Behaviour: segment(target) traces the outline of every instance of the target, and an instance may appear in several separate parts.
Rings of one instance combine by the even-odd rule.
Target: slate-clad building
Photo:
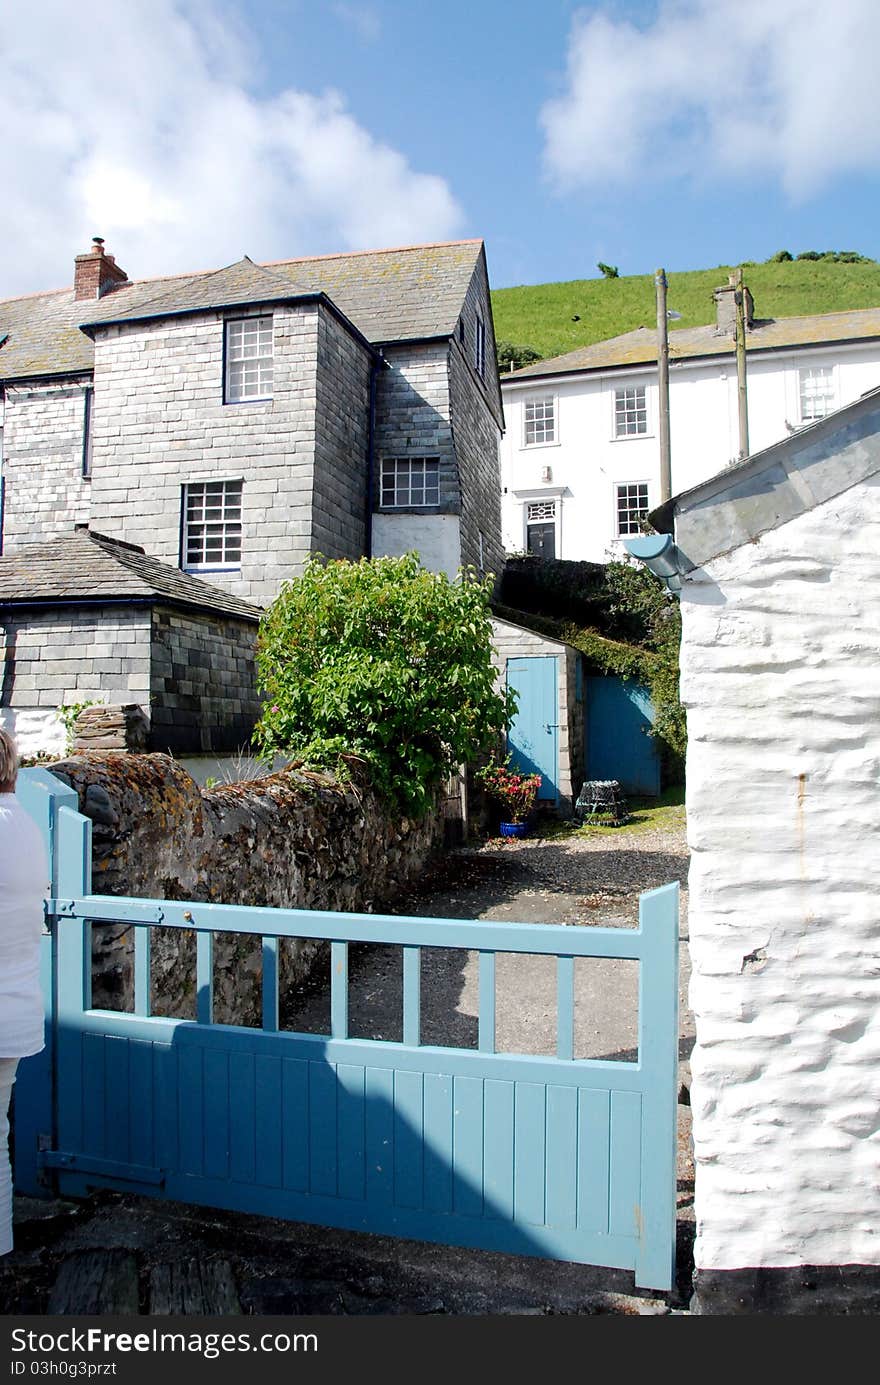
[[[24,754],[65,749],[65,737],[54,711],[61,704],[103,703],[140,708],[146,720],[147,746],[154,750],[217,752],[235,749],[247,741],[260,707],[255,689],[254,648],[260,608],[152,558],[137,547],[82,529],[44,543],[24,546],[0,562],[0,638],[3,663],[0,716],[14,731]]]
[[[72,532],[77,523],[145,548],[150,555],[251,601],[265,605],[311,553],[348,558],[418,549],[427,565],[453,574],[462,562],[497,573],[501,562],[498,449],[502,421],[484,248],[478,240],[256,265],[248,258],[216,272],[131,282],[97,238],[90,253],[76,257],[74,288],[0,302],[0,385],[3,397],[3,554]]]

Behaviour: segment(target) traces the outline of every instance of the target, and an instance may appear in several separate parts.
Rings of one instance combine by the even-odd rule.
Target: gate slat
[[[577,1118],[577,1087],[552,1085],[547,1090],[546,1222],[549,1226],[572,1229],[577,1225],[577,1149],[578,1141]]]
[[[128,1039],[108,1037],[105,1041],[104,1070],[105,1148],[107,1159],[126,1164],[130,1158],[128,1135],[129,1128],[128,1111],[131,1100],[129,1057],[129,1043]]]
[[[480,951],[479,956],[478,1044],[479,1051],[494,1054],[496,1049],[496,956],[494,952]]]
[[[229,1053],[229,1076],[230,1096],[234,1104],[234,1114],[230,1126],[230,1150],[229,1169],[230,1177],[236,1182],[253,1182],[256,1178],[255,1140],[256,1122],[255,1056],[250,1053]]]
[[[515,1122],[514,1215],[517,1223],[524,1222],[541,1226],[545,1221],[546,1135],[546,1090],[544,1086],[526,1082],[517,1082],[515,1097]]]
[[[367,1159],[367,1199],[378,1206],[389,1206],[393,1203],[394,1183],[394,1073],[390,1068],[367,1069],[366,1078],[366,1137]]]
[[[455,1212],[466,1216],[480,1217],[483,1210],[483,1080],[479,1078],[455,1076],[453,1090],[453,1203]]]
[[[423,1205],[423,1075],[416,1072],[396,1071],[394,1078],[395,1125],[394,1146],[394,1199],[396,1204],[417,1209]]]
[[[290,1102],[291,1111],[285,1098],[289,1095],[282,1087],[282,1060],[278,1057],[258,1054],[255,1059],[255,1159],[257,1184],[270,1188],[280,1188],[284,1183],[284,1147],[286,1143],[288,1121],[299,1118],[295,1096]]]
[[[338,1159],[337,1136],[336,1067],[319,1061],[308,1064],[309,1187],[312,1193],[336,1196]]]
[[[610,1187],[609,1208],[609,1230],[611,1234],[631,1236],[638,1235],[641,1223],[640,1197],[641,1098],[638,1093],[611,1091]]]
[[[609,1227],[610,1139],[611,1118],[610,1113],[610,1092],[606,1090],[581,1089],[578,1094],[578,1163],[577,1186],[577,1223],[580,1230],[607,1234]]]
[[[280,1124],[282,1137],[279,1182],[283,1187],[305,1192],[309,1185],[309,1069],[311,1065],[303,1059],[285,1060],[280,1065],[280,1090],[275,1108],[266,1110],[264,1128],[271,1134]],[[278,1111],[283,1111],[283,1120],[279,1122]]]
[[[213,1045],[204,1049],[203,1064],[205,1126],[204,1153],[204,1172],[206,1177],[227,1179],[229,1174],[230,1119],[229,1062],[227,1053]]]
[[[209,1025],[213,1023],[213,994],[214,990],[213,967],[213,947],[214,937],[213,933],[200,932],[196,933],[196,959],[197,1019],[200,1024]]]
[[[512,1220],[514,1213],[514,1104],[515,1086],[513,1082],[486,1079],[484,1092],[485,1118],[484,1151],[484,1215],[489,1218]]]
[[[423,1086],[425,1151],[424,1156],[424,1206],[431,1211],[445,1213],[452,1211],[453,1119],[452,1101],[453,1095],[453,1079],[449,1074],[425,1073]]]
[[[279,981],[278,958],[278,938],[265,936],[262,939],[262,1028],[268,1031],[277,1031],[279,1027]]]
[[[203,1175],[204,1125],[203,1053],[201,1046],[181,1046],[178,1052],[178,1118],[180,1162],[183,1173],[199,1176]]]
[[[151,930],[145,926],[137,926],[133,928],[134,936],[134,996],[133,1013],[147,1017],[151,1012]]]
[[[129,1156],[131,1163],[146,1167],[155,1166],[158,1161],[157,1157],[154,1122],[154,1107],[155,1093],[153,1044],[134,1039],[129,1042],[129,1079],[131,1086],[131,1095],[124,1118],[128,1128]]]
[[[81,1040],[82,1064],[81,1085],[78,1091],[78,1098],[81,1104],[82,1139],[85,1147],[93,1151],[100,1157],[106,1157],[105,1133],[106,1121],[105,1041],[102,1037],[86,1033]]]
[[[406,945],[403,950],[403,1043],[412,1047],[418,1047],[420,1042],[421,960],[421,948]]]
[[[337,1064],[338,1098],[337,1115],[339,1156],[338,1189],[340,1197],[360,1201],[366,1198],[366,1129],[365,1106],[365,1070],[363,1066],[351,1064]]]

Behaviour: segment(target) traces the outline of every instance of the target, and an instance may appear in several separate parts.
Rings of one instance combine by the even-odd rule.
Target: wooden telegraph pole
[[[737,374],[738,401],[739,451],[740,461],[749,455],[748,411],[747,396],[746,361],[745,310],[742,267],[736,269],[734,282],[736,366]]]
[[[655,277],[657,320],[658,370],[658,403],[660,458],[660,503],[671,498],[672,491],[671,482],[670,423],[669,414],[669,367],[667,301],[667,281],[664,268],[656,271]]]

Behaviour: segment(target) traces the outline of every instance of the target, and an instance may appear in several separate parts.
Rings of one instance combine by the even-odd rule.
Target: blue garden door
[[[632,794],[654,796],[660,793],[660,760],[656,741],[649,734],[654,721],[654,710],[648,689],[636,683],[611,676],[588,678],[587,711],[587,780],[617,780],[625,791]]]
[[[556,656],[531,656],[507,659],[507,685],[518,693],[517,711],[508,734],[508,746],[515,767],[525,773],[539,773],[543,781],[538,796],[540,800],[556,802],[559,796],[558,733],[558,669]]]

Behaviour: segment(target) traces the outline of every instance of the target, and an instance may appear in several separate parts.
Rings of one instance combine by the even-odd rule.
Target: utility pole
[[[737,268],[734,278],[735,328],[736,362],[738,397],[739,459],[744,460],[749,454],[748,410],[747,395],[746,362],[745,310],[742,268]]]
[[[667,282],[665,270],[661,268],[656,271],[655,278],[657,317],[658,359],[658,403],[660,458],[660,503],[670,499],[672,494],[671,477],[670,429],[669,406],[669,369],[667,299]]]

